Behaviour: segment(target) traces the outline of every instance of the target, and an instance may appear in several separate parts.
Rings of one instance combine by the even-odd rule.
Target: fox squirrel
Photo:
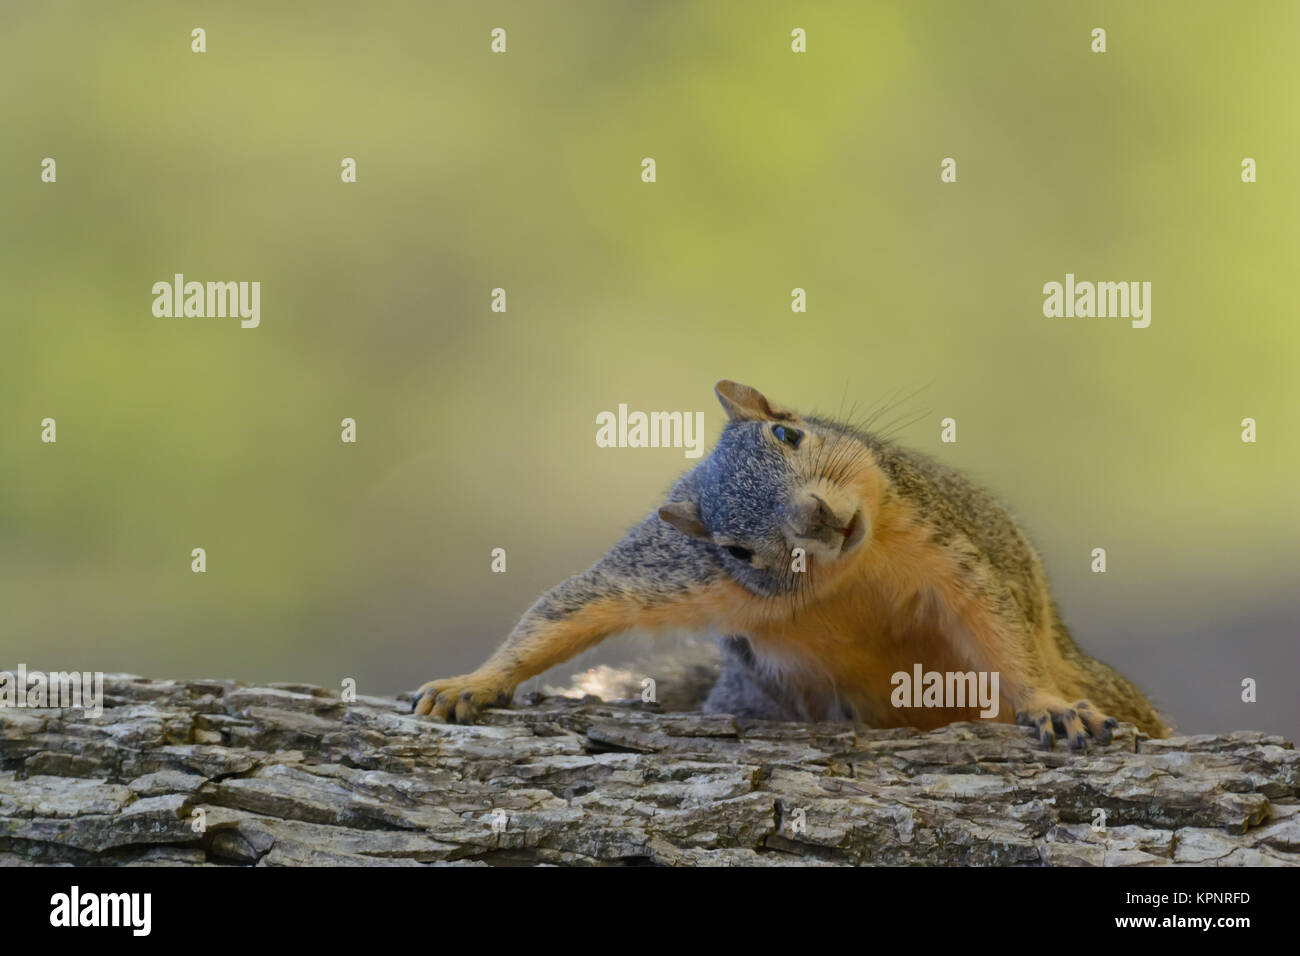
[[[584,651],[611,634],[634,628],[709,630],[722,636],[723,668],[703,709],[770,719],[855,719],[873,726],[930,728],[979,716],[977,706],[902,708],[891,705],[892,675],[920,664],[938,672],[977,670],[998,675],[998,721],[1028,725],[1046,749],[1061,735],[1072,749],[1086,750],[1089,737],[1106,744],[1120,719],[1158,738],[1171,731],[1132,682],[1075,646],[1050,595],[1040,557],[1002,505],[959,473],[933,460],[841,423],[777,406],[752,387],[724,380],[714,389],[729,419],[714,451],[675,484],[662,507],[635,527],[595,565],[549,591],[528,610],[502,646],[472,674],[428,682],[418,691],[412,710],[466,723],[484,706],[508,705],[519,683]]]

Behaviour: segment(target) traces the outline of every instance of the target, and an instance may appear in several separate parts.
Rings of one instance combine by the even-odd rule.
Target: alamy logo
[[[702,456],[704,423],[704,412],[629,412],[627,404],[619,404],[617,413],[605,410],[596,415],[596,444],[600,447],[636,448],[643,447],[657,448],[661,447],[684,448],[686,458],[698,458]]]
[[[0,707],[35,708],[80,708],[87,717],[100,717],[103,710],[103,672],[54,672],[28,671],[25,664],[20,664],[16,671],[0,670]]]
[[[1066,274],[1064,284],[1053,281],[1042,286],[1044,295],[1043,314],[1047,317],[1078,317],[1131,318],[1133,328],[1147,328],[1151,321],[1151,282],[1100,282],[1082,281],[1076,283],[1074,273]]]
[[[894,689],[891,693],[891,704],[897,708],[962,708],[979,706],[981,718],[996,718],[999,711],[999,671],[965,672],[924,672],[921,664],[915,663],[912,674],[903,671],[895,672],[890,679]]]
[[[170,282],[163,280],[153,284],[152,292],[155,297],[152,309],[154,317],[214,317],[218,318],[239,317],[242,328],[256,328],[260,323],[260,281],[212,282],[184,281],[184,274],[177,273]]]
[[[151,931],[151,893],[81,893],[78,886],[73,885],[68,893],[54,894],[51,898],[50,925],[56,927],[131,927],[135,937],[148,936]]]

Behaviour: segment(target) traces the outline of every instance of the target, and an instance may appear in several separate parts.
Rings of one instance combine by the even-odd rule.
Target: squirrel
[[[1136,685],[1074,644],[1050,592],[1041,559],[1007,509],[956,469],[844,423],[779,407],[754,388],[723,379],[714,388],[728,419],[714,450],[674,484],[665,502],[590,568],[550,590],[526,612],[503,645],[481,667],[466,675],[427,682],[417,691],[412,711],[456,722],[472,722],[484,706],[508,706],[519,683],[590,648],[611,634],[635,628],[705,630],[721,637],[722,671],[703,705],[704,711],[775,720],[853,720],[880,728],[911,726],[924,730],[979,717],[979,706],[898,707],[891,702],[892,676],[922,663],[926,670],[952,673],[973,669],[998,676],[996,721],[1024,724],[1046,750],[1060,738],[1074,751],[1109,742],[1120,720],[1158,738],[1172,732]]]

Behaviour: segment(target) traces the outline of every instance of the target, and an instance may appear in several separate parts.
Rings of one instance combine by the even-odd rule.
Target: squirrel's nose
[[[810,492],[802,496],[787,509],[787,517],[791,527],[801,536],[820,539],[829,544],[836,535],[844,535],[849,522],[839,518],[832,507],[819,495]]]
[[[811,497],[816,504],[815,523],[842,533],[847,523],[840,520],[830,506],[818,494],[812,493]]]

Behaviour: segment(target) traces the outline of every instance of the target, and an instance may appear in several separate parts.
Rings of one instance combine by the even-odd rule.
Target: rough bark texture
[[[233,681],[164,682],[121,676],[107,679],[104,715],[94,720],[77,711],[0,709],[0,863],[189,864],[663,864],[676,865],[1011,864],[1015,865],[1294,864],[1300,861],[1300,756],[1285,739],[1252,732],[1152,741],[1125,725],[1113,743],[1085,755],[1035,750],[1023,728],[959,723],[934,733],[871,730],[847,724],[766,724],[698,713],[661,713],[643,706],[545,698],[514,710],[491,711],[481,726],[455,726],[409,715],[397,699],[364,697],[344,704],[333,691],[301,685],[245,686]],[[1092,830],[1095,809],[1105,811],[1105,830]]]

